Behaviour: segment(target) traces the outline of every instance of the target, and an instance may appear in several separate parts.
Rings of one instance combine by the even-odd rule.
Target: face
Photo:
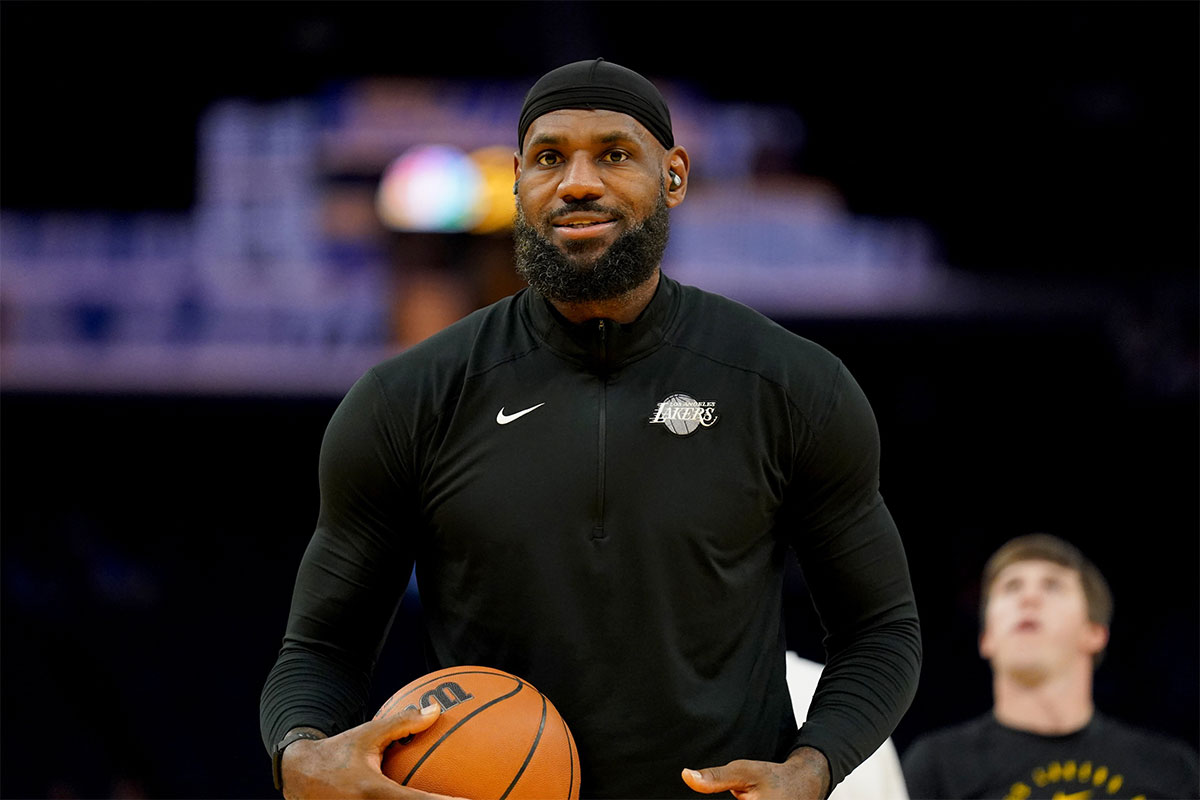
[[[1077,571],[1049,561],[1030,560],[1010,564],[997,575],[990,589],[984,619],[984,630],[980,640],[980,654],[991,662],[994,671],[1007,673],[1027,682],[1035,682],[1085,666],[1090,671],[1094,654],[1103,648],[1107,640],[1107,628],[1089,620],[1086,599],[1080,575]]]
[[[514,230],[518,270],[536,288],[553,299],[572,301],[609,299],[628,292],[652,277],[661,260],[669,232],[667,210],[681,202],[686,191],[687,155],[679,146],[667,151],[642,125],[628,115],[613,111],[568,109],[552,112],[537,118],[527,131],[523,151],[515,155],[515,172],[518,183],[518,219]],[[668,170],[674,170],[684,181],[684,187],[667,192]]]

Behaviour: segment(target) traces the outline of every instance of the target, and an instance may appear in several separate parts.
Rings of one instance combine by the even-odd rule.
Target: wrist
[[[272,750],[272,770],[274,785],[276,789],[281,791],[283,787],[282,762],[284,751],[297,741],[327,739],[326,734],[318,729],[307,726],[298,726],[287,731]]]
[[[824,798],[828,796],[832,789],[831,782],[831,769],[827,758],[822,751],[810,746],[805,745],[797,748],[790,753],[785,762],[817,782],[819,786],[820,797]]]

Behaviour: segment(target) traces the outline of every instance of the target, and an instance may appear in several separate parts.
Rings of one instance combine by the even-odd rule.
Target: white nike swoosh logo
[[[545,405],[544,402],[528,408],[510,415],[506,415],[502,406],[496,417],[496,422],[501,425],[507,424]]]

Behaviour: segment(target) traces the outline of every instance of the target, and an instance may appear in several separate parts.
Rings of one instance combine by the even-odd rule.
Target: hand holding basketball
[[[825,797],[830,778],[828,764],[823,754],[813,748],[801,747],[794,751],[784,763],[738,760],[722,766],[698,770],[684,769],[682,775],[684,782],[695,791],[703,793],[731,792],[737,800],[770,800],[786,798],[805,800],[820,800]]]
[[[290,800],[309,798],[393,798],[397,800],[428,800],[438,796],[400,785],[383,775],[381,768],[383,753],[392,742],[427,729],[437,721],[441,709],[433,705],[426,714],[413,710],[386,718],[373,720],[325,739],[296,741],[284,751],[281,766],[284,796]]]
[[[580,793],[580,764],[572,733],[552,702],[524,679],[502,670],[483,666],[455,666],[424,675],[394,693],[375,716],[383,720],[393,715],[414,713],[417,708],[440,707],[443,713],[424,735],[392,744],[383,755],[382,773],[400,784],[433,792],[475,798],[505,798],[509,800],[578,800]]]

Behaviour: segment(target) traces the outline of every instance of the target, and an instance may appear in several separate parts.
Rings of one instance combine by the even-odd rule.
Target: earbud
[[[672,191],[678,190],[682,185],[682,180],[678,174],[673,170],[669,170],[669,174],[671,178],[671,186],[669,190]]]
[[[518,195],[518,189],[519,181],[515,181],[513,185],[513,187],[512,191],[514,195]]]

